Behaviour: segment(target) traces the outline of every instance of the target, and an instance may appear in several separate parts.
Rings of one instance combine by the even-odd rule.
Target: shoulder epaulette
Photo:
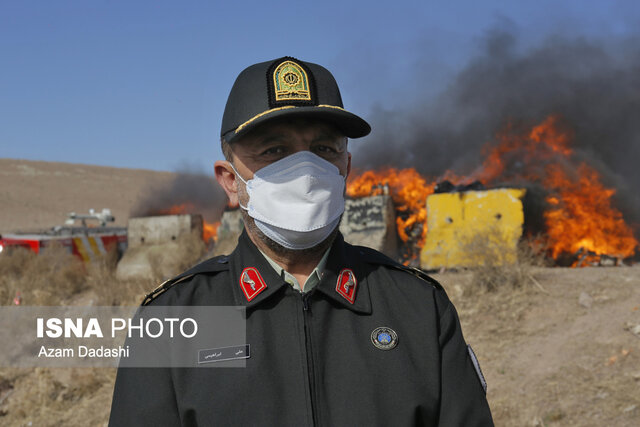
[[[380,252],[370,248],[360,246],[356,247],[364,258],[364,261],[376,264],[380,264],[389,267],[406,272],[427,282],[439,289],[443,289],[442,285],[436,280],[423,271],[417,268],[404,265],[383,254]]]
[[[186,271],[172,278],[167,280],[162,283],[150,293],[146,295],[141,305],[144,306],[150,303],[159,296],[175,285],[189,279],[198,274],[205,273],[213,273],[221,271],[228,270],[228,256],[219,256],[217,257],[211,258],[198,264]]]
[[[435,279],[430,276],[422,270],[414,267],[407,266],[401,265],[403,264],[398,264],[397,268],[401,270],[405,271],[423,280],[428,282],[436,287],[436,288],[443,289],[442,285]]]

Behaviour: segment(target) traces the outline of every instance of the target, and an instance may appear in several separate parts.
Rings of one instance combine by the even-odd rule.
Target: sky
[[[239,71],[252,64],[288,55],[327,67],[338,80],[346,108],[367,119],[374,116],[374,110],[401,108],[438,95],[479,51],[489,32],[504,27],[516,35],[522,47],[533,46],[555,35],[593,39],[625,37],[640,28],[640,2],[635,0],[569,1],[554,0],[412,1],[379,2],[367,1],[282,1],[260,2],[238,1],[36,1],[0,0],[0,157],[173,171],[186,169],[211,172],[213,161],[223,158],[218,144],[221,120],[228,93]],[[365,138],[352,144],[366,144]]]

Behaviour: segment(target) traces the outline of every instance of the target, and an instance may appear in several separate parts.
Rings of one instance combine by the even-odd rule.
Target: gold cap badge
[[[273,73],[273,80],[275,92],[275,101],[288,101],[292,100],[311,101],[311,95],[309,87],[309,79],[305,70],[298,64],[292,61],[288,60],[277,66]]]

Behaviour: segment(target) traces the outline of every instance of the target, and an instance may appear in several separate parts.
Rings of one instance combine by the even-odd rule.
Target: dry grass
[[[506,240],[498,230],[492,230],[486,233],[477,234],[465,241],[464,246],[465,252],[469,254],[469,258],[474,260],[477,265],[469,268],[472,273],[472,284],[477,288],[493,291],[502,287],[517,288],[527,285],[541,286],[533,276],[532,267],[547,266],[548,262],[545,258],[545,247],[541,242],[541,238],[533,238],[521,240],[515,249],[504,244]]]
[[[106,425],[109,413],[109,404],[115,379],[115,369],[99,368],[52,368],[8,369],[0,369],[0,424],[4,426],[95,426]]]
[[[21,295],[23,305],[54,306],[63,304],[65,300],[77,294],[86,288],[85,278],[87,271],[83,263],[61,246],[54,245],[44,250],[39,255],[25,249],[20,248],[0,256],[0,305],[11,305],[16,296]]]
[[[205,254],[207,250],[206,245],[203,241],[200,233],[194,231],[190,234],[186,234],[179,236],[177,240],[166,248],[171,249],[160,252],[149,252],[148,261],[151,266],[152,273],[151,277],[158,282],[174,276],[188,269],[200,260]]]
[[[83,263],[61,246],[48,247],[39,255],[24,249],[19,249],[3,253],[0,257],[0,305],[12,305],[17,293],[21,295],[21,304],[29,306],[49,306],[72,305],[76,306],[125,305],[139,305],[144,295],[154,289],[160,279],[159,274],[134,280],[119,281],[115,275],[118,254],[111,252],[89,264]],[[1,368],[0,373],[0,425],[15,426],[36,425],[51,426],[106,425],[115,377],[115,369],[105,368]],[[177,241],[177,249],[172,255],[170,274],[175,275],[199,261],[207,249],[199,235],[182,236]],[[158,267],[152,270],[157,273],[162,270]]]
[[[637,267],[574,269],[533,267],[539,260],[538,252],[524,247],[519,265],[504,265],[503,269],[529,271],[550,294],[544,292],[527,282],[505,286],[504,272],[494,273],[492,292],[475,284],[478,269],[461,272],[448,272],[438,275],[457,307],[466,339],[476,350],[489,384],[489,399],[497,426],[617,425],[635,427],[640,407],[637,388],[640,383],[639,364],[640,340],[623,327],[630,322],[640,324],[638,302],[640,281]],[[46,426],[107,425],[116,370],[107,368],[46,368],[26,369],[0,368],[0,425],[15,426]],[[88,305],[89,300],[100,306],[107,301],[124,305],[138,304],[143,294],[156,285],[152,278],[136,281],[120,282],[115,279],[110,260],[81,267],[64,253],[53,253],[37,257],[25,252],[16,252],[9,258],[0,258],[0,290],[3,304],[10,304],[16,288],[22,289],[24,304],[60,302],[64,304]],[[590,293],[594,301],[590,310],[577,303],[582,291]],[[188,265],[195,263],[199,252],[196,241],[192,251],[182,262]],[[38,292],[37,286],[57,285],[58,292]]]
[[[34,368],[28,369],[2,368],[0,372],[0,424],[11,426],[38,425],[99,425],[109,413],[102,409],[104,403],[89,411],[89,407],[95,399],[105,402],[113,386],[115,372],[111,369],[62,369]],[[117,257],[115,252],[110,253],[87,266],[61,246],[51,246],[38,255],[22,248],[4,254],[0,258],[0,304],[12,305],[17,292],[21,297],[21,304],[29,306],[96,305],[100,303],[95,296],[99,290],[110,282]]]
[[[12,305],[15,297],[20,296],[22,305],[36,306],[85,305],[136,305],[140,303],[145,294],[151,291],[158,283],[167,278],[178,274],[199,261],[206,251],[206,247],[200,236],[194,234],[182,236],[177,240],[175,250],[160,257],[149,257],[153,273],[148,277],[144,277],[134,280],[117,280],[115,273],[117,262],[117,253],[112,251],[86,265],[60,245],[54,245],[37,254],[23,248],[19,248],[3,254],[0,258],[0,305]]]

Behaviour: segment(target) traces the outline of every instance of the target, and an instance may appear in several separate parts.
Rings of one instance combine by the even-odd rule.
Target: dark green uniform
[[[110,421],[110,426],[208,426],[212,425],[325,426],[410,426],[414,425],[465,426],[489,426],[493,424],[479,372],[463,338],[456,311],[441,286],[426,276],[418,277],[382,254],[367,248],[348,245],[339,235],[332,247],[320,284],[305,294],[296,291],[279,276],[244,232],[236,249],[230,256],[213,258],[180,276],[183,280],[171,287],[171,282],[149,303],[153,305],[246,305],[247,340],[252,350],[244,368],[121,368],[117,375]],[[247,289],[244,271],[250,267],[256,268],[267,287]],[[383,326],[380,348],[373,343],[372,332]]]

